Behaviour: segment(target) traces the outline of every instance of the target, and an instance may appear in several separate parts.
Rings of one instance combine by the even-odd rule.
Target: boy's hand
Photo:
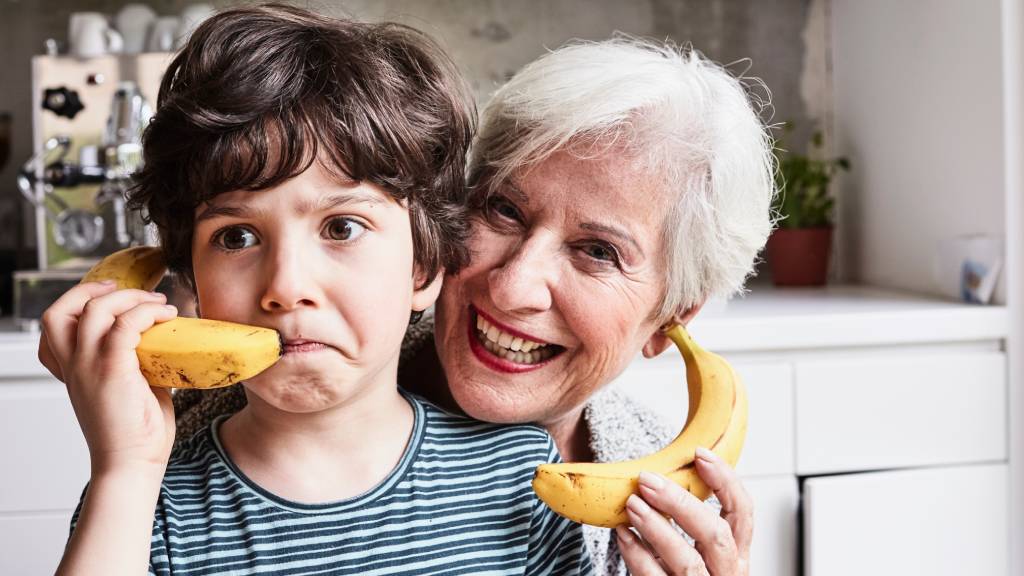
[[[72,288],[43,313],[40,360],[66,384],[72,405],[89,448],[94,476],[127,470],[163,472],[173,444],[175,429],[173,407],[169,390],[150,387],[141,372],[135,350],[143,332],[154,324],[172,319],[177,315],[175,307],[165,305],[166,297],[161,294],[135,290],[116,290],[113,283],[85,283]]]

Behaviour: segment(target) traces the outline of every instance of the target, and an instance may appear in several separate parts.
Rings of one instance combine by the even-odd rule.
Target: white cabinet
[[[892,576],[925,575],[931,576],[1008,575],[1008,470],[1005,464],[934,468],[810,478],[804,484],[805,576]]]
[[[15,576],[28,576],[53,574],[59,563],[68,537],[72,510],[62,512],[53,512],[14,514],[0,514],[0,574]]]
[[[744,485],[753,500],[755,508],[754,521],[754,537],[752,541],[750,563],[752,575],[769,575],[784,576],[797,574],[799,539],[798,525],[794,520],[798,515],[800,503],[800,495],[797,478],[790,475],[780,475],[749,478],[744,478]]]
[[[0,575],[30,575],[52,573],[58,564],[68,537],[70,518],[89,476],[89,461],[87,449],[63,385],[54,379],[38,379],[0,380],[0,447],[0,461],[5,466],[0,478]]]
[[[738,471],[755,504],[755,533],[751,554],[751,575],[798,576],[802,549],[805,575],[884,574],[962,574],[1009,575],[1008,518],[1008,370],[1004,343],[1008,329],[1005,309],[974,307],[869,290],[831,288],[813,293],[794,291],[765,292],[731,304],[723,316],[701,320],[691,330],[699,343],[723,354],[747,385],[750,402],[748,434]],[[680,428],[685,420],[687,400],[684,371],[678,355],[670,351],[653,360],[639,358],[612,384]]]
[[[937,351],[874,357],[870,355],[799,362],[796,366],[797,473],[805,475],[862,470],[1001,460],[1006,458],[1007,421],[1005,408],[1007,395],[1005,354],[997,352],[964,352]]]

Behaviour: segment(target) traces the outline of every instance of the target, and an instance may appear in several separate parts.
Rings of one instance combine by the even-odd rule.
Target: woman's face
[[[536,422],[548,426],[573,417],[594,392],[619,374],[660,328],[652,318],[663,293],[666,259],[662,233],[671,198],[659,181],[621,155],[611,154],[595,159],[581,159],[559,152],[501,189],[474,219],[470,265],[454,277],[447,278],[437,305],[436,346],[454,398],[469,415],[490,422]]]

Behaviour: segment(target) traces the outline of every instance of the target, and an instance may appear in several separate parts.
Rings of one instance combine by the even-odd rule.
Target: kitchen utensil
[[[111,27],[106,17],[98,12],[76,12],[71,14],[69,21],[69,33],[68,37],[70,54],[80,58],[88,58],[95,57],[110,53],[119,53],[123,48],[123,38],[116,30]]]
[[[188,40],[192,32],[206,19],[215,14],[216,10],[212,5],[204,3],[199,3],[186,6],[182,11],[180,17],[180,21],[177,36],[177,48],[183,47]]]
[[[150,52],[169,52],[174,50],[176,45],[176,40],[180,23],[180,19],[175,16],[161,16],[156,19],[151,28],[149,34],[146,49]]]
[[[157,18],[156,12],[148,6],[138,3],[131,3],[124,6],[116,15],[114,21],[117,29],[123,37],[124,43],[123,53],[128,54],[136,54],[142,52],[145,48],[150,29]]]

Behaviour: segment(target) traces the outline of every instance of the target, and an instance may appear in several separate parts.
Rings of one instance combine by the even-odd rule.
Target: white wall
[[[936,292],[932,267],[938,242],[950,236],[981,233],[1003,237],[1005,228],[1002,59],[1000,0],[899,0],[832,0],[832,51],[836,153],[849,156],[854,169],[838,183],[843,237],[840,259],[847,280],[921,292]],[[1005,290],[998,289],[997,298],[1002,301]]]

